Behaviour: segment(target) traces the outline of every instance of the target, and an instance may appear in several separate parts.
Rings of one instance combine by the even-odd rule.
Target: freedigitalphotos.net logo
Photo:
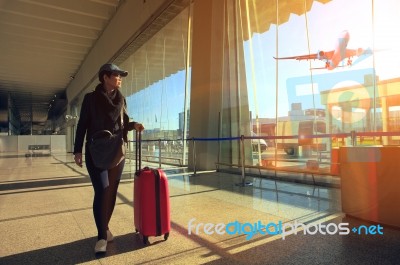
[[[282,241],[289,235],[295,235],[299,234],[310,235],[314,235],[318,234],[323,235],[349,235],[351,232],[360,235],[383,235],[383,228],[380,224],[367,226],[361,225],[357,227],[350,228],[348,223],[316,223],[308,224],[298,223],[296,220],[294,223],[270,222],[265,224],[261,221],[250,223],[251,222],[242,223],[237,220],[226,224],[222,223],[215,224],[211,223],[195,223],[196,219],[192,218],[188,223],[188,235],[194,234],[198,235],[202,233],[209,235],[215,234],[222,235],[226,234],[231,235],[246,235],[246,240],[250,240],[254,236],[258,234],[263,235],[281,235]]]

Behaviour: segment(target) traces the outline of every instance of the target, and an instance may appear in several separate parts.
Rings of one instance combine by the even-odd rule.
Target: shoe
[[[114,237],[112,233],[108,230],[107,231],[107,242],[112,242],[114,239]]]
[[[106,240],[102,239],[100,240],[98,240],[95,246],[95,253],[102,253],[106,252],[107,242]]]

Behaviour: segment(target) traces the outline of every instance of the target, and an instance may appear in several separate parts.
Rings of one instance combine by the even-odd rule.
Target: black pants
[[[94,189],[93,212],[96,225],[98,232],[98,240],[103,239],[107,240],[107,235],[108,225],[112,215],[115,206],[118,187],[120,182],[121,177],[124,166],[125,160],[122,161],[119,165],[114,168],[107,170],[103,170],[95,167],[92,161],[90,153],[88,148],[86,148],[85,159],[87,169]]]

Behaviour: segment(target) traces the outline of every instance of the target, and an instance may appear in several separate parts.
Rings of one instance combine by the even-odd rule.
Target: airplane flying
[[[371,49],[367,49],[365,50],[361,48],[356,49],[347,49],[347,45],[350,39],[350,35],[348,31],[344,29],[340,34],[334,50],[330,51],[318,51],[317,53],[313,54],[304,55],[287,57],[272,57],[277,60],[291,59],[300,60],[313,60],[317,59],[325,62],[325,67],[315,68],[311,69],[325,69],[332,70],[339,66],[339,63],[347,58],[347,66],[353,65],[352,57],[356,56],[360,58],[363,55],[371,55],[372,53]]]

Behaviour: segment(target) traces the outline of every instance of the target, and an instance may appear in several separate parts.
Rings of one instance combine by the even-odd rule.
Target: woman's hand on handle
[[[140,123],[135,123],[134,128],[136,131],[140,132],[144,130],[144,126]]]

